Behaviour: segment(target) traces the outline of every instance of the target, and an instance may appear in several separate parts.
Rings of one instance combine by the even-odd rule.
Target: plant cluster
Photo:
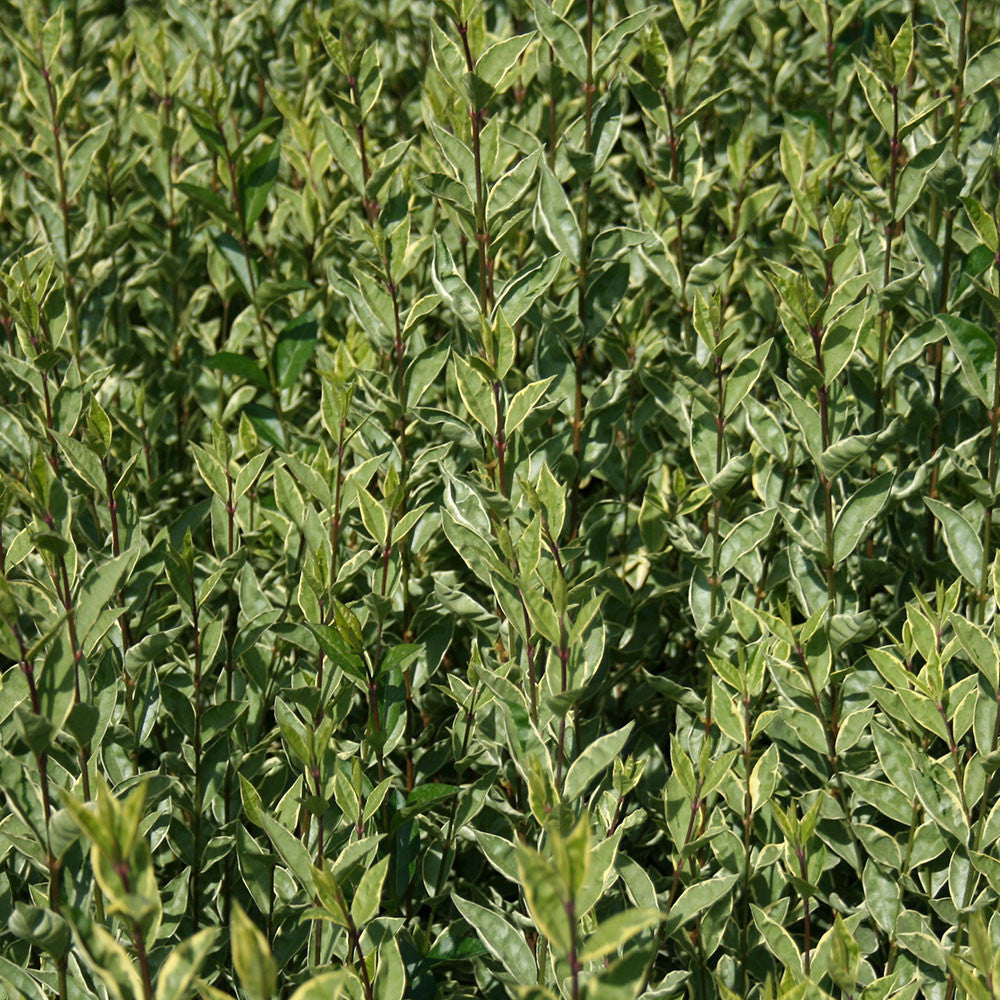
[[[0,993],[16,1000],[272,1000],[747,998],[994,1000],[1000,996],[1000,571],[997,510],[1000,413],[1000,47],[996,3],[958,0],[508,0],[163,0],[0,0],[0,232]]]

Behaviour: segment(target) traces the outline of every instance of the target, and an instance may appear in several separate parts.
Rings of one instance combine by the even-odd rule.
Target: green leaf
[[[192,443],[189,447],[199,473],[214,494],[226,503],[228,496],[228,489],[225,465],[211,452],[199,445]]]
[[[491,439],[497,434],[497,415],[491,389],[482,375],[465,360],[456,356],[454,360],[454,369],[461,398],[467,410],[483,427]]]
[[[279,169],[281,149],[279,142],[271,142],[261,148],[245,166],[239,177],[239,189],[246,232],[250,232],[266,206],[268,196],[277,179]]]
[[[574,266],[578,266],[580,262],[581,235],[577,219],[564,189],[548,165],[542,165],[540,169],[540,182],[538,194],[538,208],[545,231],[555,246]]]
[[[291,996],[291,1000],[339,1000],[343,996],[351,994],[348,988],[348,984],[356,981],[349,970],[343,969],[337,971],[321,973],[297,988]]]
[[[365,872],[361,879],[351,904],[351,915],[356,926],[363,927],[376,915],[380,907],[382,891],[388,869],[390,858],[386,856]]]
[[[676,900],[665,916],[664,937],[670,937],[689,921],[703,912],[727,894],[735,883],[738,876],[734,874],[720,874],[720,875],[698,883],[685,889]]]
[[[1000,692],[1000,655],[995,642],[979,627],[958,614],[951,613],[948,619],[968,659],[984,676],[994,692]]]
[[[175,947],[168,956],[161,967],[158,977],[155,1000],[187,1000],[193,991],[201,969],[206,959],[214,948],[218,932],[218,928],[205,928]]]
[[[897,918],[902,908],[902,896],[899,884],[870,859],[866,864],[863,873],[863,881],[865,904],[869,912],[879,928],[885,933],[890,935],[894,933]]]
[[[255,360],[249,356],[223,351],[209,357],[204,361],[207,367],[229,374],[239,376],[259,388],[264,389],[268,388],[267,378],[266,374]]]
[[[525,50],[534,37],[533,33],[511,36],[495,43],[482,52],[475,64],[476,75],[493,91],[501,92],[509,78],[509,73],[518,63]]]
[[[305,315],[287,325],[279,335],[274,348],[274,365],[279,388],[286,389],[295,385],[305,370],[316,347],[318,324],[313,316]]]
[[[75,622],[78,639],[83,642],[89,634],[92,627],[97,623],[102,611],[108,606],[119,587],[123,576],[129,572],[139,555],[138,550],[129,550],[88,570],[85,576],[76,599]]]
[[[99,457],[90,447],[61,432],[53,430],[52,434],[59,445],[60,451],[74,472],[101,497],[105,496],[107,489],[106,481]]]
[[[742,357],[725,379],[725,407],[724,416],[728,419],[739,407],[764,372],[771,347],[772,342],[768,340]]]
[[[95,126],[74,143],[67,155],[66,201],[72,203],[83,188],[93,168],[95,158],[106,143],[112,131],[112,122],[104,121]]]
[[[398,173],[398,166],[409,149],[413,138],[396,143],[383,153],[376,168],[372,173],[365,187],[364,192],[365,197],[372,201],[378,201],[387,186]]]
[[[893,133],[893,122],[892,99],[884,84],[870,68],[855,57],[854,66],[867,101],[871,109],[886,135],[891,137]]]
[[[688,273],[686,285],[692,289],[713,284],[723,275],[733,262],[740,244],[740,240],[735,240],[725,248],[707,257],[692,267]]]
[[[992,216],[986,211],[978,200],[970,197],[963,197],[962,202],[970,221],[980,239],[994,255],[998,250],[998,234],[996,224]]]
[[[233,963],[244,991],[253,1000],[270,1000],[277,987],[277,966],[264,936],[248,918],[238,903],[233,906],[231,929]]]
[[[227,263],[240,284],[247,297],[252,303],[257,280],[253,263],[248,249],[246,253],[238,241],[226,232],[212,236],[213,243]]]
[[[594,65],[595,77],[599,77],[602,72],[617,55],[632,37],[654,18],[657,12],[655,7],[651,6],[623,18],[609,28],[601,37],[597,43],[594,56]]]
[[[70,934],[69,927],[64,918],[50,909],[17,902],[8,919],[8,928],[13,935],[43,950],[57,960],[63,959],[70,947]]]
[[[521,425],[529,415],[545,392],[556,378],[554,375],[549,377],[529,384],[515,394],[509,405],[505,420],[505,435],[508,439]]]
[[[754,922],[764,939],[768,949],[778,960],[785,967],[794,975],[802,976],[802,962],[799,950],[788,931],[766,911],[751,902],[751,909]]]
[[[563,886],[558,873],[551,863],[536,851],[523,845],[518,845],[518,868],[522,892],[536,927],[550,942],[560,955],[568,955],[571,941],[565,906],[568,899],[567,887]]]
[[[480,315],[480,305],[476,295],[456,266],[454,259],[446,243],[435,233],[431,273],[431,277],[434,288],[460,321],[469,329],[477,329]]]
[[[453,894],[451,898],[458,912],[475,931],[488,950],[507,970],[516,982],[530,982],[538,976],[535,961],[522,935],[500,913]]]
[[[112,427],[107,414],[95,398],[91,403],[87,416],[86,442],[101,459],[107,458],[110,451],[112,436]]]
[[[732,528],[722,541],[719,548],[719,573],[724,574],[734,567],[743,556],[760,547],[771,534],[778,512],[776,507],[749,515]]]
[[[981,327],[960,317],[949,314],[942,314],[937,317],[941,332],[948,340],[959,359],[966,386],[986,406],[992,406],[997,346],[995,338],[986,333]]]
[[[830,964],[830,975],[846,994],[853,994],[857,983],[860,961],[860,948],[854,936],[847,927],[840,914],[836,914],[835,918],[831,945]]]
[[[629,940],[637,934],[660,921],[661,916],[658,910],[636,908],[617,913],[602,921],[587,939],[580,954],[580,961],[585,963],[596,960],[617,951]]]
[[[969,583],[978,588],[981,581],[983,553],[981,540],[964,516],[939,500],[925,497],[924,501],[941,526],[949,555],[952,563]]]
[[[334,161],[339,167],[342,173],[353,186],[358,194],[363,194],[364,174],[361,158],[355,140],[344,126],[329,116],[324,115],[321,120],[327,144]]]
[[[581,82],[586,81],[587,56],[583,41],[577,29],[567,22],[544,0],[534,0],[533,6],[539,30],[545,39],[552,47],[561,65],[576,77]]]
[[[286,444],[285,439],[285,433],[278,415],[272,408],[255,403],[250,403],[243,408],[243,412],[246,416],[259,436],[274,447],[280,450],[284,450]]]
[[[897,87],[901,87],[905,81],[913,58],[914,48],[914,34],[912,17],[906,17],[899,29],[891,44],[891,50],[893,65],[893,84]],[[852,981],[850,989],[854,986]]]
[[[307,768],[311,763],[313,758],[311,733],[307,732],[306,728],[294,713],[281,698],[275,700],[275,718],[281,731],[282,737],[286,745],[299,765]]]
[[[1000,41],[994,40],[976,53],[970,58],[965,68],[964,83],[964,93],[967,97],[971,97],[1000,78]]]
[[[632,731],[633,723],[630,723],[618,730],[600,737],[588,745],[572,764],[566,774],[563,790],[563,794],[566,800],[571,802],[583,793],[592,780],[607,768],[620,754]]]
[[[879,516],[889,497],[894,477],[894,473],[884,473],[858,489],[845,504],[837,516],[833,533],[833,558],[835,564],[839,564],[851,554],[869,529],[873,521]]]
[[[359,485],[357,491],[363,522],[366,530],[372,539],[380,545],[384,545],[388,542],[389,516],[384,508],[364,487]]]
[[[264,829],[282,860],[293,873],[301,886],[306,887],[311,886],[310,865],[310,856],[299,840],[281,824],[263,812],[260,818]]]
[[[207,188],[178,180],[175,184],[176,189],[185,194],[207,211],[221,224],[232,231],[238,231],[240,227],[238,216],[220,196]]]
[[[865,333],[871,322],[870,300],[865,299],[848,309],[835,319],[823,336],[822,347],[823,369],[824,382],[828,386],[834,382],[854,355],[859,341]]]

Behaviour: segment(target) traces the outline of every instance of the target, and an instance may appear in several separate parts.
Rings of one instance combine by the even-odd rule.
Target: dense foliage
[[[0,790],[0,993],[11,998],[390,1000],[405,998],[1000,998],[1000,665],[996,504],[1000,344],[998,5],[960,0],[682,0],[642,7],[643,0],[260,0],[0,1],[0,223]]]

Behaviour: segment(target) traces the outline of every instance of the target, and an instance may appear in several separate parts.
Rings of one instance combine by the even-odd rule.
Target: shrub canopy
[[[0,0],[0,224],[0,993],[12,998],[388,1000],[450,998],[973,998],[1000,997],[1000,661],[996,631],[1000,301],[997,4],[860,0],[536,0],[431,2]]]

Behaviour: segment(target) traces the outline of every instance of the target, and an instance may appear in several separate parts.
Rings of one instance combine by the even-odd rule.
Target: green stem
[[[481,145],[481,132],[483,121],[484,109],[470,105],[468,111],[472,127],[472,142],[474,162],[474,174],[476,198],[476,238],[479,276],[479,298],[480,310],[484,318],[488,316],[491,300],[489,273],[489,252],[490,236],[486,224]],[[458,31],[461,38],[468,72],[472,75],[475,71],[476,61],[473,57],[468,40],[468,26],[465,22],[458,24]]]
[[[744,691],[743,697],[744,717],[744,745],[742,749],[744,772],[743,847],[744,851],[742,889],[741,894],[740,965],[739,994],[744,997],[747,995],[747,989],[749,950],[749,928],[751,920],[750,867],[753,806],[751,789],[752,753],[751,702],[749,691]]]
[[[72,245],[70,219],[70,206],[68,198],[65,165],[61,137],[61,128],[58,110],[58,103],[49,67],[45,65],[43,52],[40,46],[38,50],[40,71],[44,81],[49,105],[55,155],[57,184],[59,195],[63,234],[66,300],[70,326],[71,348],[79,365],[81,356],[80,345],[79,311],[71,265]]]
[[[710,591],[711,591],[711,618],[715,617],[718,610],[718,596],[721,583],[719,576],[720,554],[720,523],[722,500],[718,496],[713,498],[712,527],[711,531],[712,543]],[[716,473],[720,471],[723,465],[725,441],[725,387],[722,354],[715,354],[715,365],[717,409],[716,420]],[[719,340],[719,331],[715,331],[716,345]]]
[[[579,974],[582,966],[578,958],[577,941],[577,925],[575,901],[571,899],[565,903],[565,910],[569,928],[570,942],[570,948],[568,956],[571,978],[571,1000],[579,1000],[580,994],[580,981]]]
[[[48,770],[48,753],[34,754],[39,778],[39,786],[41,794],[44,818],[46,842],[46,865],[49,875],[49,906],[56,915],[61,914],[61,863],[52,853],[50,828],[51,822],[51,797]],[[42,717],[40,700],[34,676],[34,665],[28,657],[28,653],[19,630],[15,624],[12,628],[20,654],[19,666],[27,682],[32,712],[37,716]],[[67,1000],[67,960],[65,956],[56,960],[58,987],[59,1000]]]
[[[828,598],[831,602],[831,614],[835,611],[837,594],[833,538],[834,523],[832,497],[832,482],[820,466],[818,470],[824,499],[824,531],[825,569],[827,584]],[[820,383],[817,389],[821,429],[821,441],[823,452],[827,451],[831,442],[829,411],[829,387],[826,382],[824,360],[822,351],[823,329],[818,326],[812,326],[809,331],[814,345],[816,366],[820,376]]]
[[[192,798],[192,816],[193,860],[191,870],[191,901],[193,929],[197,932],[200,925],[201,828],[201,758],[202,754],[201,717],[202,656],[198,601],[192,572],[190,579],[190,588],[194,636],[194,655],[195,671],[193,687],[194,691],[194,737],[193,741],[194,767]]]
[[[132,921],[132,936],[137,958],[140,968],[144,1000],[153,1000],[153,992],[149,961],[141,928],[137,921]],[[132,889],[127,866],[123,859],[118,858],[115,867],[126,893],[131,895]]]
[[[981,567],[979,600],[977,618],[980,625],[984,623],[988,599],[988,589],[989,571],[992,553],[992,521],[994,512],[998,470],[997,453],[998,423],[1000,425],[1000,319],[996,321],[993,405],[989,413],[990,427],[988,469],[989,497],[984,516],[983,539],[983,558]],[[997,275],[1000,280],[1000,251],[994,257]]]
[[[804,936],[803,941],[804,967],[806,976],[810,976],[811,966],[811,910],[808,895],[803,890],[801,894],[804,910]],[[800,875],[804,883],[808,882],[804,848],[796,846],[795,851],[799,865]]]
[[[257,283],[250,251],[249,234],[242,199],[240,198],[239,183],[235,162],[221,123],[216,117],[214,123],[222,142],[227,171],[229,175],[233,207],[237,215],[240,227],[238,238],[248,276],[250,297],[261,338],[261,342],[265,358],[265,365],[273,397],[274,407],[283,429],[288,429],[281,404],[281,390],[279,386],[273,358],[268,342],[268,326],[258,301]]]
[[[896,182],[900,151],[899,130],[899,108],[898,87],[894,85],[891,89],[893,108],[893,131],[890,142],[889,213],[889,218],[885,226],[885,245],[883,267],[883,291],[888,288],[891,278],[891,264],[893,243],[896,226],[895,210],[896,202]],[[884,393],[883,379],[887,347],[888,311],[884,305],[879,314],[879,347],[876,374],[875,401],[875,431],[880,431],[883,425]],[[874,475],[874,462],[871,469]]]
[[[958,52],[958,60],[953,88],[952,155],[957,159],[959,150],[967,48],[968,0],[961,0],[960,9]],[[930,482],[929,495],[932,499],[938,497],[939,461],[937,455],[942,423],[942,396],[944,343],[938,340],[933,349],[934,368],[933,377],[933,407],[937,418],[932,429],[930,451],[933,460]],[[954,209],[946,209],[940,280],[939,312],[946,313],[948,309],[951,263],[953,248]],[[934,559],[936,547],[936,520],[929,509],[926,516],[927,555],[929,559]]]
[[[583,180],[579,226],[581,235],[580,246],[580,262],[577,272],[577,309],[581,340],[574,350],[574,413],[572,427],[572,449],[574,461],[574,470],[570,493],[570,509],[569,538],[575,538],[581,518],[581,501],[579,490],[582,474],[582,450],[584,395],[583,391],[585,348],[584,326],[586,317],[587,289],[590,264],[590,217],[591,165],[585,167],[586,174]],[[594,28],[594,0],[587,0],[587,18],[585,39],[587,62],[586,79],[584,83],[584,156],[589,156],[592,150],[593,100],[595,91],[593,38]]]

